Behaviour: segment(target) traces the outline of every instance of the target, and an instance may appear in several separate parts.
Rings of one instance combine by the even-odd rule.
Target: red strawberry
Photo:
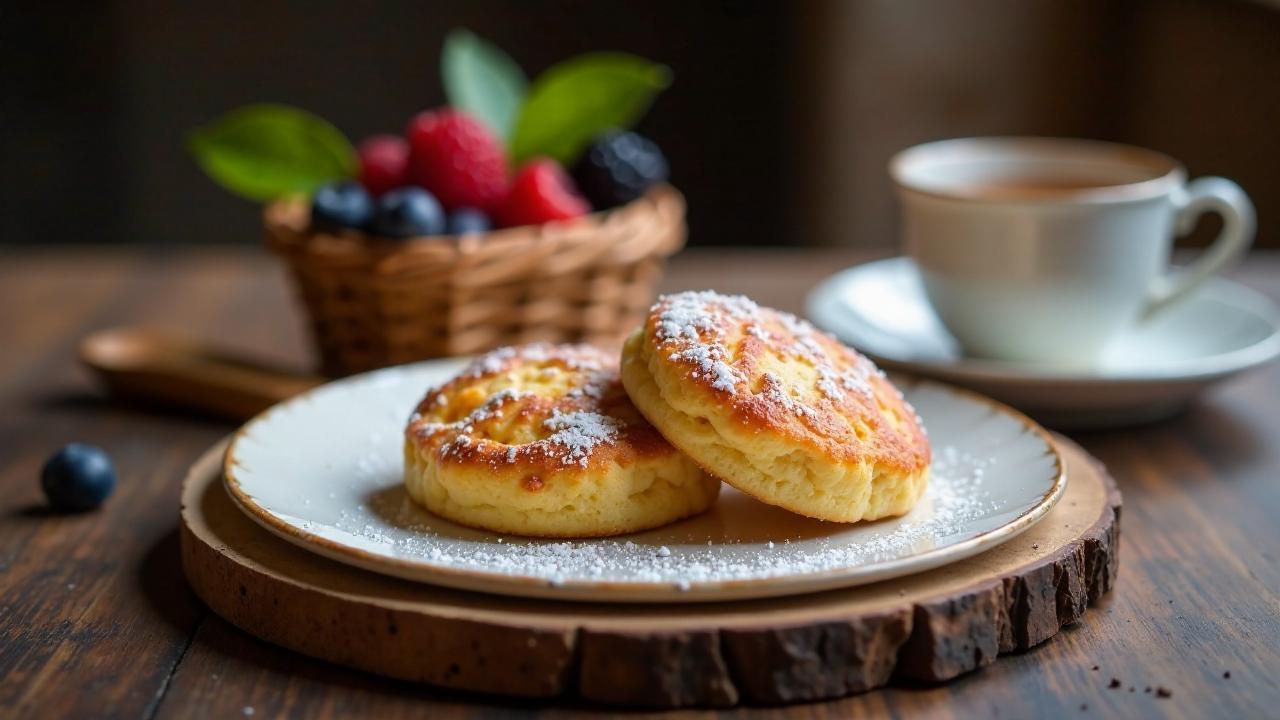
[[[506,163],[500,142],[482,122],[462,112],[446,108],[441,110],[420,113],[408,125],[406,137],[410,150],[409,170],[412,180],[433,193],[447,210],[468,207],[489,211],[505,196],[507,188]]]
[[[516,174],[507,197],[498,207],[496,213],[497,218],[503,226],[535,225],[550,221],[574,218],[591,212],[591,206],[578,192],[571,179],[559,164],[548,158],[540,158],[531,161]]]
[[[402,138],[390,135],[377,135],[368,138],[361,142],[358,148],[358,155],[360,163],[360,183],[373,196],[379,196],[389,191],[409,184],[408,172],[409,146]]]

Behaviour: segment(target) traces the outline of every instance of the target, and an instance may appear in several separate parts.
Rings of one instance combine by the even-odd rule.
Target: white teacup
[[[980,357],[1077,367],[1092,365],[1113,339],[1163,307],[1176,302],[1209,277],[1235,264],[1253,241],[1255,210],[1240,187],[1226,178],[1208,177],[1187,182],[1184,168],[1166,155],[1134,147],[1086,140],[1035,138],[974,138],[933,142],[908,149],[893,157],[889,168],[901,201],[903,244],[920,268],[926,292],[939,317],[968,353]],[[1190,267],[1168,273],[1174,235],[1190,231],[1199,215],[1212,210],[1223,217],[1222,234]]]

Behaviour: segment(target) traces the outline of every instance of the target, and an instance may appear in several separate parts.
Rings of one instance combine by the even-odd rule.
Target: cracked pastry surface
[[[501,533],[546,537],[592,537],[622,534],[657,527],[706,510],[716,501],[720,482],[704,473],[695,462],[671,446],[632,405],[619,379],[616,357],[591,346],[534,344],[495,350],[478,358],[458,376],[427,393],[410,420],[405,439],[405,486],[411,498],[437,515],[460,524]]]
[[[763,501],[809,517],[841,522],[878,519],[907,513],[925,492],[932,454],[921,421],[900,393],[869,360],[808,323],[789,314],[763,307],[746,298],[703,291],[662,296],[652,308],[644,324],[629,337],[623,350],[622,377],[626,390],[639,410],[662,434],[716,477]]]

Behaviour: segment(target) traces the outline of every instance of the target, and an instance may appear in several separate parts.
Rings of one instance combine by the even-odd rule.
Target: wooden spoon
[[[247,420],[272,405],[325,382],[325,378],[297,373],[231,354],[189,339],[139,328],[117,328],[96,332],[83,339],[79,348],[80,360],[98,375],[111,392],[123,396],[212,414],[236,420]]]

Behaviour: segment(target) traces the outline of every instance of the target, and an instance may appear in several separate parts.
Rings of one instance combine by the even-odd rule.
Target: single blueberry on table
[[[42,487],[51,506],[59,510],[78,511],[91,509],[101,504],[112,492],[116,483],[116,472],[113,464],[106,452],[94,446],[78,443],[71,443],[62,448],[47,461],[42,470],[41,477]]]
[[[405,187],[387,192],[377,200],[372,229],[376,234],[398,238],[441,234],[445,231],[446,221],[444,210],[434,195],[423,189],[415,187]]]
[[[312,222],[318,226],[336,229],[348,228],[355,229],[365,227],[373,217],[374,209],[373,201],[367,191],[355,182],[343,182],[325,185],[318,189],[312,198]]]
[[[492,227],[492,222],[486,214],[478,209],[464,207],[456,210],[449,215],[447,223],[447,233],[453,235],[488,232]]]

